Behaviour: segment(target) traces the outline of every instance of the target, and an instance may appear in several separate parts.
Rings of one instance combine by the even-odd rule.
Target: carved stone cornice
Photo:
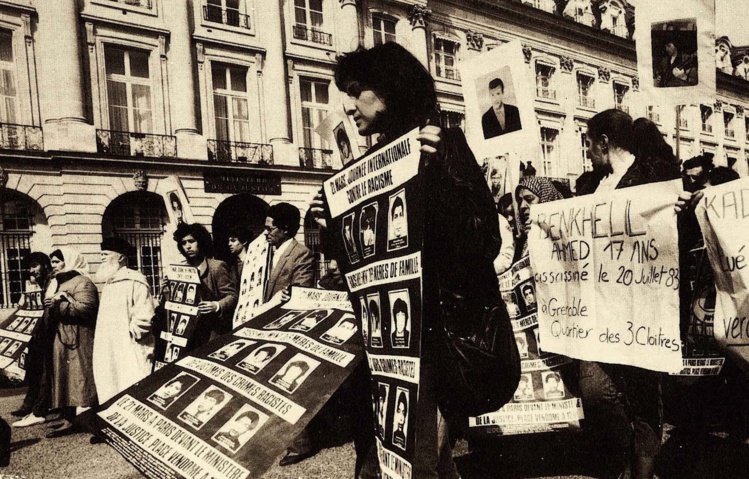
[[[532,56],[532,48],[528,45],[522,45],[522,50],[525,60],[526,63],[530,63]]]
[[[423,6],[417,5],[413,5],[410,9],[408,15],[408,19],[413,29],[422,28],[426,28],[427,24],[432,13],[431,9]]]
[[[598,72],[599,80],[604,83],[608,83],[610,81],[610,77],[611,73],[609,69],[609,68],[600,66],[602,67],[598,67]]]
[[[639,77],[633,77],[632,80],[632,87],[633,91],[639,91],[640,84],[639,79]]]
[[[571,57],[565,56],[561,56],[560,59],[560,63],[561,71],[565,73],[570,73],[573,71],[574,67],[574,61]]]
[[[469,50],[473,50],[480,51],[483,49],[484,41],[483,34],[469,30],[466,33],[467,46]]]

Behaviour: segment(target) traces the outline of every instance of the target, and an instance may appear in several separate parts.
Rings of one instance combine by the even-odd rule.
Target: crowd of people
[[[335,77],[338,88],[345,93],[344,106],[361,135],[379,138],[368,154],[417,127],[424,169],[426,202],[423,260],[423,322],[418,404],[409,405],[417,419],[413,478],[459,478],[450,448],[459,422],[449,409],[451,389],[443,376],[444,356],[440,326],[453,311],[500,307],[509,321],[496,278],[529,254],[527,243],[531,205],[561,200],[572,195],[569,186],[534,174],[532,167],[526,168],[516,190],[495,199],[461,130],[440,128],[434,80],[416,58],[395,42],[340,56]],[[28,267],[32,280],[44,291],[44,314],[28,346],[27,370],[28,392],[13,427],[43,424],[54,410],[65,419],[47,437],[59,437],[81,429],[74,418],[151,374],[155,353],[154,333],[158,331],[170,285],[169,277],[161,283],[159,298],[152,297],[146,277],[127,266],[132,247],[122,239],[108,238],[101,244],[101,264],[94,278],[103,285],[100,297],[84,257],[71,248],[61,248],[46,255],[40,252],[30,254]],[[564,382],[579,392],[585,412],[584,427],[600,477],[652,478],[662,441],[663,425],[663,374],[635,367],[589,361],[575,361]],[[621,110],[607,110],[596,115],[588,122],[587,135],[593,169],[576,180],[576,195],[592,194],[683,177],[686,192],[673,201],[679,220],[680,248],[689,249],[701,238],[692,213],[701,189],[736,179],[738,175],[727,167],[714,166],[707,154],[680,164],[654,124],[643,118],[635,120]],[[241,227],[231,230],[228,246],[235,259],[228,264],[213,257],[211,236],[203,225],[181,223],[173,236],[182,255],[200,274],[199,320],[192,337],[194,348],[230,331],[247,246],[253,235]],[[378,477],[374,440],[378,422],[372,412],[367,364],[363,362],[327,406],[292,443],[280,465],[294,464],[311,456],[322,446],[320,438],[344,409],[352,420],[356,450],[356,478]],[[313,286],[314,259],[310,251],[294,239],[300,227],[300,210],[285,202],[268,208],[264,234],[272,249],[272,265],[263,300],[279,295],[289,300],[289,286]],[[345,284],[336,264],[350,259],[345,236],[324,233],[332,219],[322,191],[309,203],[310,211],[321,227],[332,262],[319,287],[345,291]]]

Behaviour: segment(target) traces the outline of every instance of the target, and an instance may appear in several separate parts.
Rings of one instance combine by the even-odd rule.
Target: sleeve
[[[233,280],[233,276],[225,262],[220,262],[216,274],[216,280],[218,288],[219,301],[219,305],[222,316],[231,315],[238,302],[238,296],[237,287]]]
[[[495,274],[499,275],[508,270],[512,265],[514,254],[514,241],[512,229],[508,221],[503,216],[499,215],[499,228],[501,239],[501,246],[499,254],[494,261]]]
[[[154,302],[148,286],[133,280],[132,303],[130,314],[130,322],[129,327],[131,336],[135,341],[139,341],[145,336],[152,331],[152,321],[155,315]]]
[[[94,283],[86,278],[82,278],[74,287],[71,291],[65,293],[67,301],[63,299],[59,304],[59,310],[62,317],[66,317],[69,322],[74,322],[78,323],[93,319],[94,321],[98,312],[99,300],[98,291]],[[71,319],[76,321],[70,321]]]
[[[314,266],[315,262],[314,257],[310,250],[304,247],[302,254],[297,259],[294,264],[291,285],[306,287],[314,287]]]

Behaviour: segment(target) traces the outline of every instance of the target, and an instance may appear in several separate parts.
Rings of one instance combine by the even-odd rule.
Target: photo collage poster
[[[265,310],[263,301],[265,289],[270,272],[271,264],[270,247],[265,236],[261,234],[248,245],[241,278],[239,278],[239,297],[237,306],[234,313],[233,326],[235,328],[248,321]]]
[[[747,265],[747,251],[749,251],[749,238],[746,233],[749,228],[749,202],[745,201],[749,194],[749,179],[743,178],[722,185],[710,187],[703,190],[704,197],[697,206],[696,212],[715,279],[716,297],[713,320],[714,324],[714,335],[723,352],[731,356],[742,369],[749,372],[749,324],[746,319],[749,315],[749,269]]]
[[[658,2],[639,2],[635,11],[637,60],[641,94],[646,104],[672,108],[685,104],[685,98],[690,103],[714,103],[716,91],[715,14],[715,0],[698,0],[687,2],[676,0],[663,0]]]
[[[540,135],[534,107],[535,95],[535,83],[532,79],[522,51],[522,44],[518,41],[512,41],[460,63],[459,67],[462,81],[465,105],[466,135],[470,146],[480,163],[494,162],[517,165],[530,163],[540,170]],[[501,185],[496,185],[493,192],[497,189],[501,189]]]
[[[192,347],[191,339],[199,320],[198,304],[201,300],[201,286],[199,270],[195,267],[179,265],[170,265],[166,272],[166,276],[169,280],[169,295],[165,307],[166,320],[164,321],[165,326],[159,335],[156,347],[156,359],[154,368],[159,369],[168,363],[172,363],[184,355],[184,352]]]
[[[157,181],[156,192],[162,196],[166,209],[169,220],[168,224],[165,225],[164,238],[172,238],[177,228],[181,224],[190,224],[194,223],[194,219],[189,201],[186,193],[181,181],[177,176],[172,175]],[[161,253],[164,264],[174,264],[184,260],[175,241],[163,241],[161,244]]]
[[[22,381],[25,377],[26,359],[28,352],[27,346],[31,338],[32,333],[43,316],[43,294],[42,290],[23,292],[19,309],[12,313],[0,326],[0,374],[14,380]]]
[[[519,384],[512,400],[497,411],[468,419],[471,435],[487,436],[537,433],[580,428],[580,420],[584,418],[581,399],[573,395],[565,385],[560,369],[571,362],[569,358],[544,351],[540,340],[537,315],[538,307],[535,283],[530,265],[530,259],[526,256],[515,264],[499,278],[501,296],[506,305],[512,324],[521,361],[521,375]]]
[[[364,355],[355,317],[346,292],[342,292],[293,287],[290,301],[257,316],[231,333],[220,337],[156,371],[137,385],[122,392],[103,405],[96,417],[97,430],[108,443],[148,478],[191,478],[242,479],[259,477],[277,462],[278,458],[355,368]]]
[[[337,171],[352,162],[360,156],[357,140],[358,136],[356,128],[353,124],[350,117],[341,109],[332,112],[325,118],[315,130],[315,133],[321,137],[323,141],[330,145],[330,150],[333,157],[332,168]]]
[[[421,155],[416,129],[350,165],[324,183],[324,190],[332,217],[331,228],[341,238],[346,257],[339,260],[359,321],[372,376],[373,400],[378,456],[383,475],[392,478],[411,478],[414,454],[416,414],[420,368],[422,318],[422,288],[421,257],[424,231],[423,180],[418,174]]]
[[[716,295],[715,279],[703,244],[687,253],[689,260],[684,263],[690,266],[686,271],[682,271],[682,281],[687,281],[690,301],[688,307],[687,328],[685,332],[683,348],[683,369],[674,376],[715,376],[719,374],[725,362],[725,358],[720,350],[719,346],[714,334],[714,323]]]

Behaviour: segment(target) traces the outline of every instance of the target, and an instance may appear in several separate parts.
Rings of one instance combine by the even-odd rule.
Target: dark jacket
[[[676,164],[657,160],[647,161],[636,159],[635,161],[618,183],[616,189],[624,188],[646,184],[660,182],[680,178],[680,167]],[[601,173],[592,172],[580,177],[577,186],[577,196],[595,193],[601,181],[606,175]]]
[[[503,130],[492,107],[482,115],[482,126],[485,140],[512,132],[517,131],[521,129],[521,122],[518,109],[516,106],[504,104],[505,116],[505,127]]]
[[[223,334],[230,331],[234,312],[238,299],[237,285],[234,280],[234,276],[225,262],[211,258],[206,258],[207,269],[201,274],[201,297],[203,301],[217,301],[220,306],[220,312],[201,316],[198,323],[198,328],[193,335],[196,342],[196,347],[207,342],[211,330]]]
[[[311,252],[303,245],[292,238],[276,265],[272,269],[269,276],[266,290],[264,296],[264,302],[269,301],[275,294],[289,286],[293,286],[312,287],[314,283],[314,258]]]

